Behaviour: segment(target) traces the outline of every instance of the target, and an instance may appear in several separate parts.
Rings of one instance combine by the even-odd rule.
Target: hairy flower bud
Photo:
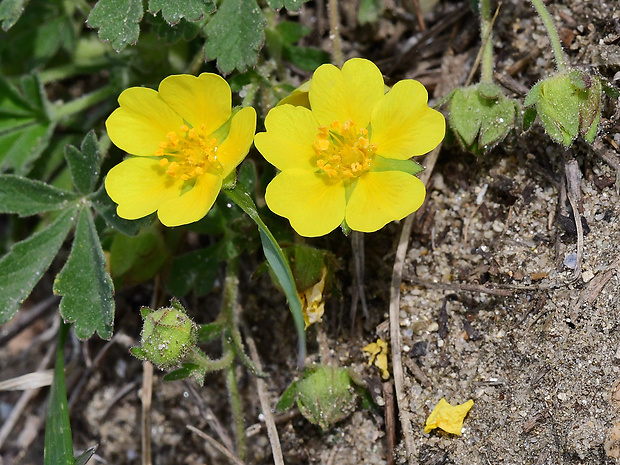
[[[131,353],[138,358],[150,361],[161,369],[171,368],[180,364],[189,350],[196,344],[197,327],[187,314],[177,299],[171,299],[171,306],[153,310],[143,306],[141,311],[144,322],[141,337],[141,346],[132,348]]]

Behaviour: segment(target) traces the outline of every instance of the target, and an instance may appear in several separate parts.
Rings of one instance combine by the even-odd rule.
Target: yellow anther
[[[164,151],[163,149],[159,149],[154,152],[155,157],[156,156],[162,156],[164,155]]]
[[[314,143],[314,148],[316,155],[315,163],[320,172],[331,178],[349,179],[358,177],[370,169],[376,148],[369,140],[367,128],[358,128],[354,120],[347,120],[343,123],[334,120],[329,126],[321,126],[317,128],[317,134]]]
[[[184,124],[180,126],[180,130],[183,132],[185,132],[189,131],[189,127],[186,125]]]
[[[165,167],[167,164],[168,166],[169,160],[165,158],[161,158],[163,159],[160,159],[159,164],[160,166]]]

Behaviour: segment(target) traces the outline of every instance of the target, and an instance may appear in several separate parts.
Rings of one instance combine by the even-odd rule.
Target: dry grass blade
[[[216,440],[200,430],[191,425],[186,425],[187,428],[209,443],[209,445],[214,448],[223,455],[230,460],[231,463],[238,465],[244,465],[244,462],[237,457],[229,450],[221,444]]]
[[[37,371],[13,378],[0,382],[0,391],[6,391],[25,390],[34,389],[51,385],[53,374],[53,370],[45,370],[43,371]]]
[[[411,214],[406,219],[403,225],[396,254],[391,283],[389,312],[392,361],[397,405],[409,463],[413,464],[417,454],[412,431],[410,412],[405,404],[404,379],[402,360],[402,336],[400,332],[400,289],[406,253],[415,215]],[[440,145],[427,155],[424,161],[425,170],[420,177],[423,183],[427,186],[442,145]]]

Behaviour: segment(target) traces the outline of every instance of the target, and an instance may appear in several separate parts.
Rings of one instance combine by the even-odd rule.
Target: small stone
[[[439,327],[439,326],[437,322],[433,322],[427,327],[427,331],[430,332],[434,332],[438,331]]]
[[[582,278],[585,283],[589,282],[594,276],[594,274],[591,270],[587,270],[582,274]]]

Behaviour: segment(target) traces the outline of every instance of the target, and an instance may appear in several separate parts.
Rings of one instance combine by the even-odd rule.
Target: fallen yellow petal
[[[377,339],[377,341],[369,344],[362,349],[366,353],[370,354],[369,364],[373,364],[381,370],[382,378],[387,379],[389,378],[388,363],[387,355],[388,353],[388,346],[386,342],[381,339]]]
[[[427,420],[424,432],[428,433],[435,428],[439,428],[449,433],[459,435],[460,437],[464,418],[472,407],[474,403],[471,399],[463,404],[455,406],[450,405],[443,397],[432,411]]]

